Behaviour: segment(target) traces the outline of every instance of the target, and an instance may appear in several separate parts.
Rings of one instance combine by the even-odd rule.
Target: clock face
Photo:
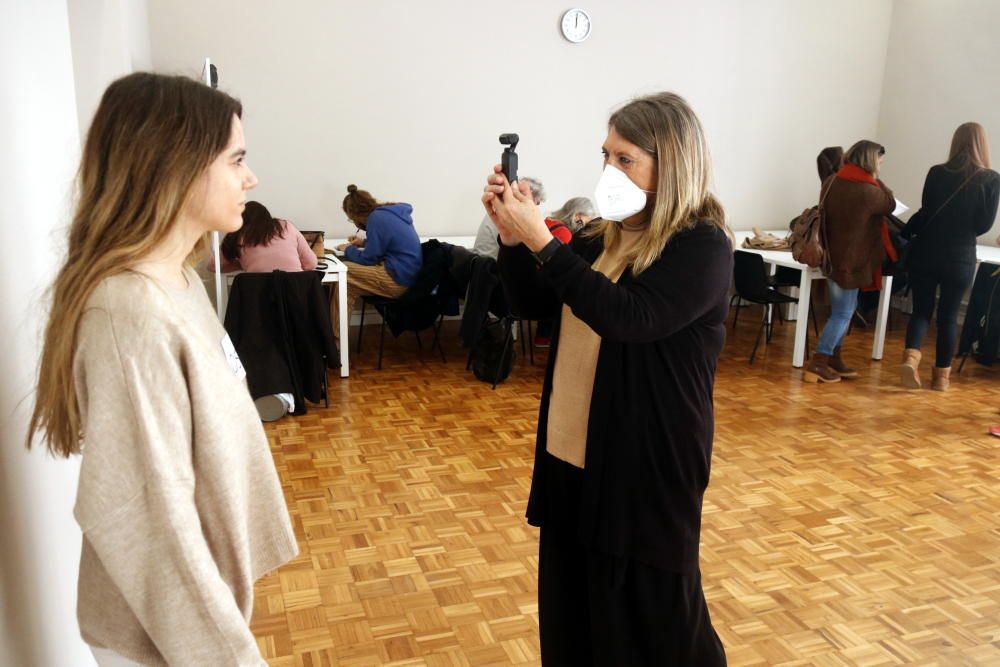
[[[576,43],[582,42],[589,37],[592,25],[591,19],[587,12],[581,9],[574,8],[567,11],[563,16],[561,23],[561,29],[564,36],[567,40]]]

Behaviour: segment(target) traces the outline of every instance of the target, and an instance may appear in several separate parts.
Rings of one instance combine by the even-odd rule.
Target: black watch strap
[[[554,255],[558,250],[562,243],[559,239],[553,237],[547,244],[538,251],[532,253],[536,261],[540,266],[546,264]]]

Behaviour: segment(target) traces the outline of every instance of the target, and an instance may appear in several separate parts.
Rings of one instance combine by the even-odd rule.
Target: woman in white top
[[[243,369],[190,263],[206,247],[207,233],[239,230],[246,194],[258,181],[247,165],[239,101],[187,78],[136,73],[113,82],[104,94],[88,133],[79,174],[79,199],[69,233],[68,254],[52,288],[52,314],[46,330],[30,433],[41,435],[55,456],[83,455],[74,515],[83,532],[78,601],[79,629],[101,665],[265,665],[249,627],[255,580],[296,556],[297,547],[268,443],[248,392]]]

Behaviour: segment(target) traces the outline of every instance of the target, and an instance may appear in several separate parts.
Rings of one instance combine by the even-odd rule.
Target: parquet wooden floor
[[[886,362],[870,362],[871,332],[854,331],[845,343],[845,356],[862,370],[860,379],[822,386],[806,385],[790,365],[793,326],[780,327],[752,367],[746,363],[756,330],[753,310],[745,312],[721,359],[716,390],[717,424],[713,473],[704,508],[702,570],[713,621],[727,649],[730,665],[1000,665],[1000,440],[986,434],[986,427],[1000,420],[1000,372],[969,364],[948,393],[905,391],[896,387],[894,374],[902,339],[900,315],[887,341]],[[352,361],[352,376],[344,381],[331,373],[331,406],[267,426],[302,553],[295,561],[259,582],[252,628],[271,667],[354,665],[538,665],[536,588],[537,531],[524,522],[542,370],[519,359],[511,378],[494,391],[468,374],[453,330],[446,334],[449,363],[426,351],[421,358],[411,337],[387,342],[383,371],[375,371],[375,344]]]

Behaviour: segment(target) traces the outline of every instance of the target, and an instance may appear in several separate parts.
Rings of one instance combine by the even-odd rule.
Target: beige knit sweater
[[[267,440],[244,381],[227,359],[222,344],[226,335],[195,272],[187,269],[188,289],[171,289],[137,273],[126,272],[103,281],[90,298],[81,323],[74,366],[75,382],[84,424],[81,473],[74,514],[83,532],[77,616],[84,641],[146,665],[265,666],[248,624],[253,607],[253,581],[296,556],[297,546]]]

